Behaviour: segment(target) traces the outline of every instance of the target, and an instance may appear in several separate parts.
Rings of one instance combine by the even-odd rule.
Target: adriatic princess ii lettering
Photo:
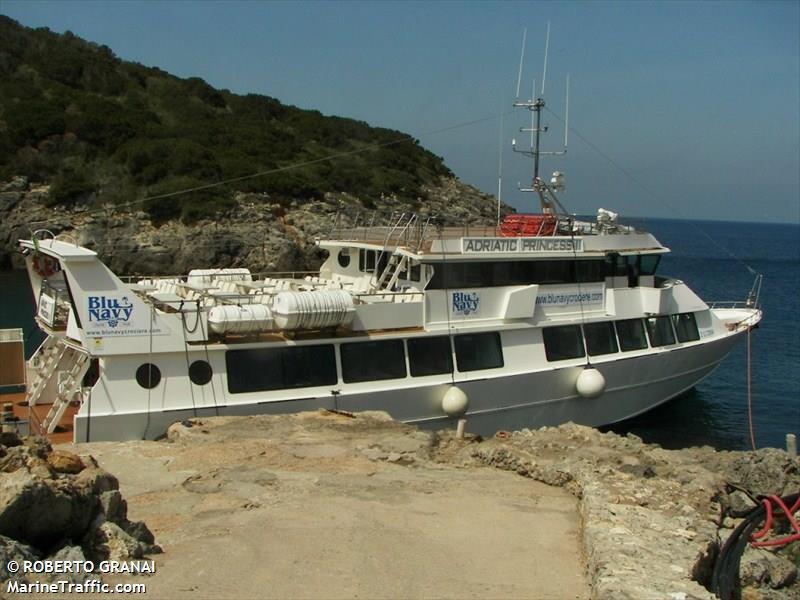
[[[133,312],[133,306],[129,299],[125,296],[118,299],[109,298],[104,296],[88,296],[88,312],[90,321],[107,324],[109,327],[116,328],[120,323],[127,324],[129,321]]]
[[[579,252],[583,250],[582,244],[582,240],[570,238],[542,237],[540,238],[524,238],[520,240],[521,244],[520,252]]]
[[[518,250],[516,238],[463,238],[463,252],[515,252]]]
[[[453,292],[452,297],[452,310],[453,314],[467,316],[471,314],[477,313],[480,303],[480,298],[477,292],[468,293],[462,292]]]
[[[513,238],[462,238],[462,253],[521,253],[530,252],[553,253],[571,253],[583,251],[583,240],[570,237],[549,237]]]

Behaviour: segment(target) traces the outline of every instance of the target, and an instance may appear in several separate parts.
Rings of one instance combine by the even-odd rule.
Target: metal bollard
[[[456,436],[459,440],[464,438],[465,431],[465,427],[467,420],[465,419],[459,419],[458,422],[457,427]]]
[[[797,439],[795,434],[788,433],[790,434],[786,434],[786,444],[787,452],[791,458],[797,458]]]

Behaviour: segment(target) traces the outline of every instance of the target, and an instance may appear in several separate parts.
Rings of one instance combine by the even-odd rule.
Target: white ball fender
[[[466,413],[469,403],[467,395],[459,388],[453,385],[447,390],[442,399],[442,409],[449,417],[459,417]]]
[[[585,398],[595,398],[599,396],[604,392],[606,384],[605,378],[598,370],[591,367],[587,367],[582,370],[576,381],[576,389],[579,395]]]

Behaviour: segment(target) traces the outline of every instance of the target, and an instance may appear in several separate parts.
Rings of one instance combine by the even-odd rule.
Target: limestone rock
[[[797,579],[798,571],[796,566],[783,557],[762,549],[753,548],[748,546],[742,557],[740,567],[740,579],[743,586],[753,586],[766,585],[774,589],[780,589],[792,584]]]
[[[39,548],[47,548],[62,538],[74,539],[79,538],[87,528],[94,512],[97,501],[90,493],[76,489],[61,481],[42,481],[23,468],[12,473],[4,475],[0,487],[0,535],[4,535]]]
[[[81,547],[73,545],[66,545],[53,554],[46,559],[53,562],[57,561],[70,562],[74,563],[86,561],[87,559]],[[53,581],[67,581],[73,583],[82,583],[91,579],[96,579],[97,575],[79,570],[75,570],[75,572],[67,573],[54,574],[49,578]]]
[[[126,520],[122,526],[125,532],[133,538],[146,545],[145,553],[148,554],[161,552],[161,548],[155,545],[155,538],[153,534],[143,521],[136,521],[132,522]]]
[[[65,473],[76,474],[83,470],[85,466],[80,458],[76,455],[67,451],[55,450],[47,456],[47,461],[53,470],[60,473]]]
[[[26,437],[23,442],[26,447],[30,449],[31,454],[43,459],[47,457],[52,451],[52,447],[48,440],[44,437],[35,435]]]
[[[117,490],[109,490],[100,494],[100,502],[101,510],[106,520],[119,524],[124,523],[127,519],[127,503],[123,498],[121,493]]]
[[[91,466],[83,470],[74,477],[73,483],[76,487],[85,489],[96,495],[99,495],[105,492],[119,489],[119,483],[116,477],[99,467]]]
[[[108,521],[104,521],[88,533],[85,542],[91,556],[96,560],[126,561],[141,558],[145,553],[145,546],[127,533],[119,526]]]
[[[12,573],[7,570],[8,561],[13,560],[19,562],[25,560],[36,560],[40,558],[37,552],[31,547],[8,537],[0,535],[0,581],[12,580],[15,581],[25,581],[24,573],[20,572]]]
[[[28,179],[26,176],[18,175],[12,177],[9,181],[4,184],[0,185],[0,192],[20,192],[28,190]]]

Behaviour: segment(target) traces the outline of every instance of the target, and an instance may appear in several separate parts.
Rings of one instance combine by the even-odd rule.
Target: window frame
[[[673,328],[678,343],[686,343],[698,341],[701,339],[699,328],[697,324],[695,312],[689,312],[687,313],[679,313],[671,315]],[[679,329],[679,323],[682,317],[687,317],[690,322],[693,329],[690,336],[684,340],[681,334],[681,329]],[[684,328],[682,324],[680,328]]]
[[[335,344],[305,344],[301,345],[274,347],[238,349],[226,350],[225,355],[227,388],[229,393],[234,394],[280,391],[332,386],[336,386],[339,382],[337,369]],[[315,367],[307,371],[316,375],[317,379],[307,384],[294,384],[286,387],[287,375],[293,371],[287,370],[286,365],[295,364],[298,357],[290,355],[302,352],[318,351],[322,354],[305,359]],[[265,379],[273,373],[266,370],[268,360],[280,361],[271,368],[280,367],[280,381]],[[240,374],[248,369],[252,369],[259,373],[263,379],[241,378]],[[326,366],[323,360],[328,362],[326,371],[320,368]],[[280,384],[272,386],[271,381]],[[251,358],[243,353],[251,353]],[[264,353],[260,358],[257,353]],[[323,352],[328,357],[322,357]],[[262,369],[257,369],[261,363]],[[272,352],[274,356],[267,355]]]
[[[584,345],[587,356],[602,356],[619,353],[619,345],[616,334],[616,329],[612,321],[597,321],[583,324]],[[614,349],[601,352],[594,352],[590,351],[589,342],[590,337],[587,333],[587,328],[599,328],[599,326],[605,326],[606,332],[610,333],[609,339]]]
[[[617,335],[618,346],[621,352],[632,352],[640,350],[647,350],[650,346],[645,325],[641,318],[633,318],[631,319],[622,319],[614,321],[615,331]],[[640,329],[641,335],[644,345],[640,347],[631,347],[623,348],[623,337],[620,333],[620,329],[619,328],[621,323],[633,323],[638,322]],[[626,336],[626,345],[628,339]]]
[[[577,324],[566,324],[564,325],[556,325],[542,328],[542,339],[546,358],[548,362],[558,362],[566,360],[572,360],[586,357],[586,346],[581,325]],[[551,356],[557,348],[550,340],[555,341],[555,339],[549,336],[555,335],[556,330],[571,330],[577,333],[576,341],[579,341],[580,345],[581,353],[577,354],[572,353],[565,355]]]
[[[456,367],[459,373],[462,373],[503,368],[505,364],[505,360],[501,336],[498,331],[491,331],[487,332],[471,333],[460,334],[453,336],[453,343],[456,359]],[[473,365],[462,365],[468,357],[460,349],[465,349],[464,342],[468,338],[491,338],[496,350],[498,350],[499,364],[495,362],[487,365],[482,364],[478,365],[478,360],[473,361]]]
[[[409,374],[413,377],[423,377],[450,374],[454,373],[453,352],[453,345],[451,341],[451,336],[445,335],[443,336],[424,336],[409,338],[406,339],[406,351],[408,359]],[[418,345],[432,342],[434,340],[438,342],[446,341],[448,351],[445,355],[447,356],[447,370],[421,373],[422,372],[415,372],[418,361],[413,358],[417,349],[412,350],[413,347]]]
[[[403,339],[396,338],[385,340],[376,340],[342,343],[339,347],[342,381],[347,384],[402,379],[408,378],[408,370],[405,345]],[[381,346],[393,346],[399,349],[401,362],[394,365],[397,370],[385,376],[373,377],[374,371],[366,376],[356,372],[360,369],[373,366],[365,362],[363,356],[357,356],[357,352],[366,352],[369,358],[375,359],[377,355],[375,348]],[[400,375],[400,366],[402,366],[402,375]],[[355,352],[352,356],[350,351]],[[351,366],[350,361],[354,361]]]
[[[669,346],[676,344],[677,340],[670,315],[656,315],[644,318],[645,327],[651,348],[657,348]],[[660,336],[666,332],[671,339],[665,343],[660,343],[663,341]],[[659,323],[667,323],[668,330],[661,329],[660,332],[657,328]],[[651,321],[653,324],[651,328]],[[656,341],[653,340],[657,337]]]

